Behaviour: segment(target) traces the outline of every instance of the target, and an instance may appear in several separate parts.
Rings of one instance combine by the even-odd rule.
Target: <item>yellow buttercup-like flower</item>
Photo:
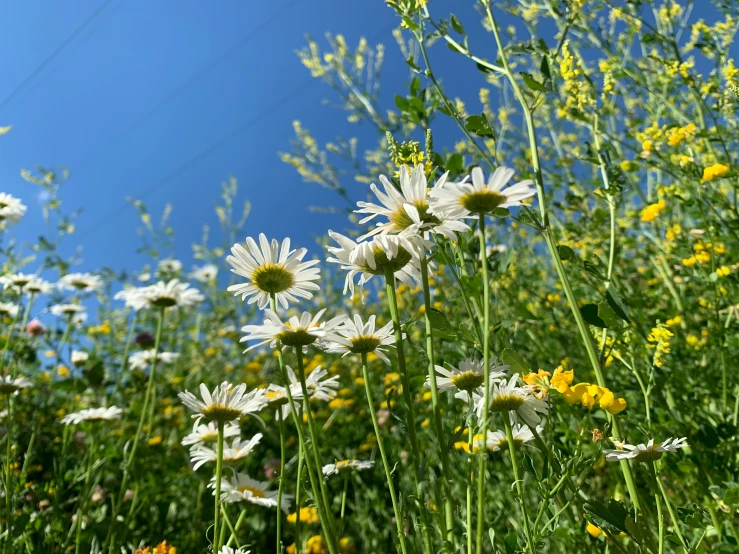
[[[719,163],[704,168],[703,175],[701,181],[703,183],[711,181],[724,176],[729,172],[730,168],[726,165]]]

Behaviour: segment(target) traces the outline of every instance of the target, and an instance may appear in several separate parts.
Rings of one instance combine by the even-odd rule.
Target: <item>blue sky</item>
[[[321,103],[333,93],[307,73],[293,52],[305,44],[305,33],[322,40],[324,32],[343,33],[352,46],[362,36],[386,44],[387,58],[383,75],[383,106],[392,106],[392,95],[404,91],[409,73],[389,32],[397,18],[381,1],[311,0],[281,0],[274,2],[223,0],[213,3],[196,0],[141,2],[122,0],[77,0],[70,2],[31,0],[0,4],[4,29],[0,37],[0,104],[0,125],[14,125],[11,133],[0,138],[0,189],[23,198],[30,212],[14,232],[22,240],[33,241],[43,226],[36,196],[40,189],[20,179],[20,168],[66,165],[72,172],[60,195],[68,212],[83,206],[71,244],[82,243],[85,262],[79,269],[88,270],[104,265],[130,270],[139,267],[144,259],[136,254],[138,217],[124,197],[142,198],[156,215],[168,201],[174,205],[171,221],[177,235],[174,255],[190,266],[192,242],[200,241],[203,224],[218,227],[213,210],[220,194],[219,183],[231,173],[240,180],[239,201],[249,199],[254,207],[242,235],[290,236],[295,243],[313,247],[313,236],[347,226],[345,216],[310,213],[307,205],[340,205],[333,192],[303,182],[293,169],[279,162],[277,151],[288,149],[293,119],[300,119],[322,143],[338,136],[359,136],[360,149],[374,147],[376,136],[372,128],[347,124],[344,113]],[[441,45],[434,48],[437,73],[443,75],[451,94],[469,98],[468,78],[474,79],[474,92],[484,82],[471,64],[459,64],[460,58]],[[470,3],[434,0],[430,4],[437,16],[445,16],[454,8],[468,28],[479,27],[479,18],[472,14]],[[99,13],[38,75],[7,101],[3,101],[97,9]],[[459,138],[450,122],[438,120],[436,134],[450,133],[447,145]],[[344,183],[353,199],[364,198],[366,187],[349,179]],[[492,43],[486,39],[484,56],[494,57]]]

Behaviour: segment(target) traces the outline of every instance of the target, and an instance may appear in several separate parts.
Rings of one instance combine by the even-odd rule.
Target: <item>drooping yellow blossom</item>
[[[729,172],[730,168],[726,165],[719,163],[704,168],[703,175],[700,183],[705,183],[719,178],[725,176]]]
[[[697,130],[695,125],[691,123],[685,126],[672,128],[666,132],[667,142],[669,146],[677,146],[684,141],[689,141],[693,139]]]
[[[539,368],[538,372],[529,373],[523,376],[524,382],[530,386],[535,397],[541,399],[547,395],[550,385],[549,378],[552,374]]]
[[[574,370],[567,370],[566,372],[561,364],[555,370],[551,380],[551,386],[561,393],[565,393],[569,389],[569,385],[573,382],[574,376]]]
[[[659,323],[651,331],[647,339],[651,347],[655,349],[653,360],[653,364],[657,367],[662,367],[665,355],[671,353],[670,341],[674,334],[669,330],[665,324]]]
[[[656,219],[666,207],[665,200],[661,199],[656,203],[654,203],[647,206],[642,210],[640,218],[642,222],[650,222]]]
[[[607,537],[607,534],[601,529],[593,524],[592,523],[588,522],[586,529],[586,530],[592,537],[597,538],[601,536]]]
[[[718,277],[724,277],[728,276],[731,272],[731,268],[727,266],[722,266],[716,269],[716,273]]]
[[[682,323],[682,319],[680,315],[676,315],[674,318],[668,319],[665,324],[669,327],[674,327],[678,326]]]
[[[316,507],[301,507],[299,511],[300,515],[300,519],[301,523],[314,524],[318,524],[320,520],[319,519],[317,509]],[[289,513],[286,518],[288,523],[295,524],[297,519],[297,512]]]

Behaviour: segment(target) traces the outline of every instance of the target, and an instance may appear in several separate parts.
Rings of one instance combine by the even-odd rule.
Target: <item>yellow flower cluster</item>
[[[726,175],[730,169],[728,165],[717,163],[704,168],[703,175],[700,183],[705,183],[722,177]]]
[[[105,321],[100,324],[95,326],[90,326],[88,329],[88,334],[93,335],[110,335],[111,331],[110,321]]]
[[[421,148],[419,142],[410,140],[399,143],[394,142],[389,145],[389,154],[391,161],[395,164],[398,169],[403,165],[407,165],[413,167],[417,165],[423,165],[426,175],[430,175],[433,170],[433,165],[430,159],[425,159],[425,153]],[[396,171],[395,176],[399,177],[399,171]]]
[[[647,339],[651,347],[656,349],[653,356],[653,364],[657,367],[662,367],[664,362],[664,356],[672,352],[670,344],[671,339],[674,335],[665,324],[658,323],[651,331]]]
[[[597,400],[600,408],[613,415],[617,414],[624,410],[627,406],[625,399],[616,397],[610,389],[586,382],[582,382],[569,387],[569,383],[564,390],[558,389],[563,395],[568,404],[580,403],[591,411]],[[570,370],[569,382],[571,383],[574,376],[574,371]]]
[[[565,110],[575,107],[580,110],[583,110],[585,106],[593,103],[587,82],[584,78],[584,73],[581,62],[573,53],[569,47],[569,41],[565,41],[561,51],[560,69],[560,73],[564,81],[563,89],[567,96],[565,106]]]
[[[168,545],[166,540],[161,543],[152,549],[148,547],[137,549],[133,554],[176,554],[177,550],[174,546]]]
[[[654,203],[647,206],[641,211],[640,218],[642,222],[650,222],[656,219],[660,214],[666,207],[666,203],[662,198],[656,203]]]
[[[316,507],[301,507],[299,511],[301,523],[314,524],[318,524],[320,520],[319,519],[318,512]],[[288,514],[286,519],[288,523],[295,524],[298,516],[296,512]]]
[[[685,79],[690,78],[690,70],[695,66],[693,58],[683,62],[673,61],[667,64],[666,69],[667,75],[671,77],[679,76]]]
[[[710,251],[713,251],[717,255],[725,253],[725,246],[720,243],[714,245],[713,243],[704,243],[702,240],[693,245],[694,255],[688,258],[684,258],[682,261],[686,267],[691,267],[697,264],[707,264],[711,262],[711,256]]]
[[[603,75],[603,86],[601,98],[605,101],[610,96],[614,94],[616,81],[613,75],[613,67],[611,63],[606,60],[599,60],[599,68]]]
[[[678,146],[684,141],[690,142],[694,137],[697,129],[695,125],[691,123],[685,126],[671,128],[666,133],[667,142],[669,146]]]

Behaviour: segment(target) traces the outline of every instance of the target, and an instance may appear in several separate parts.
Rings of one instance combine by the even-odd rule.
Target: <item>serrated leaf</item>
[[[461,153],[452,153],[449,157],[446,163],[446,169],[453,174],[457,174],[462,172],[464,168],[464,159]]]
[[[511,366],[514,371],[522,374],[529,373],[528,367],[522,357],[517,353],[509,348],[505,348],[501,355],[501,361]]]
[[[601,328],[606,328],[608,327],[604,320],[598,315],[598,305],[591,303],[592,304],[587,304],[581,307],[580,310],[583,317],[588,324]]]
[[[468,116],[465,120],[465,127],[469,132],[477,134],[479,136],[486,138],[494,138],[494,132],[487,118],[484,114],[479,115],[474,115]]]

